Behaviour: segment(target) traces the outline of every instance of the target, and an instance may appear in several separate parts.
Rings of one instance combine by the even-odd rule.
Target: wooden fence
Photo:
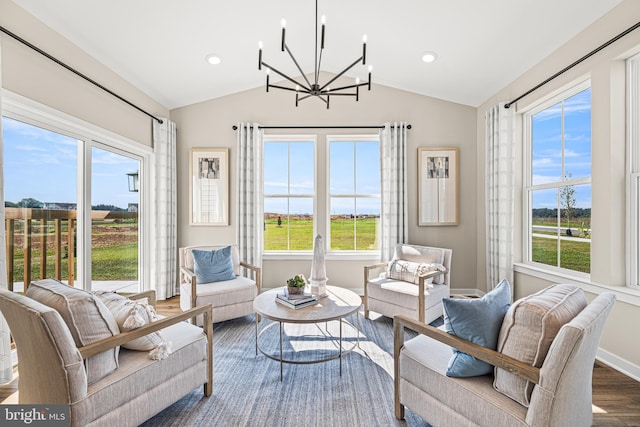
[[[13,291],[16,249],[21,247],[23,251],[24,279],[24,290],[26,291],[29,283],[35,278],[43,279],[47,277],[47,245],[53,238],[54,260],[54,277],[59,280],[63,280],[62,261],[66,257],[69,285],[73,286],[74,282],[75,252],[75,232],[77,217],[77,210],[56,210],[29,208],[5,208],[7,284],[9,290]],[[92,220],[130,219],[139,217],[137,212],[115,211],[99,211],[93,210],[90,215]],[[39,272],[32,272],[32,264],[34,248],[34,239],[39,242]],[[22,241],[20,246],[15,244],[19,237]],[[63,237],[66,237],[66,246],[63,247]],[[49,232],[52,225],[53,233]]]

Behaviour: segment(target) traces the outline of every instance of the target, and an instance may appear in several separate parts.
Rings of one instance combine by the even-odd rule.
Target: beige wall
[[[0,43],[2,43],[2,84],[3,88],[36,101],[130,139],[151,147],[151,119],[129,106],[5,34],[0,32]],[[0,0],[0,25],[105,86],[119,95],[154,115],[168,117],[169,111],[157,103],[83,51],[49,28],[9,0]]]
[[[372,91],[362,93],[359,103],[352,99],[332,99],[329,111],[318,99],[308,99],[295,108],[293,94],[276,90],[266,93],[263,87],[205,102],[172,110],[171,117],[178,129],[178,191],[179,197],[178,224],[180,246],[209,243],[223,244],[236,241],[236,156],[236,133],[231,126],[239,122],[256,122],[265,125],[380,125],[385,122],[404,121],[411,123],[408,151],[409,211],[409,238],[411,243],[453,248],[452,286],[459,288],[476,288],[475,263],[476,227],[475,214],[476,148],[475,125],[476,109],[375,84]],[[443,227],[417,227],[417,147],[454,146],[459,148],[460,174],[460,225]],[[189,149],[194,147],[229,147],[231,160],[231,225],[227,227],[208,227],[190,226],[188,219],[188,161]],[[362,289],[363,266],[372,261],[349,261],[327,260],[327,275],[330,279],[329,283],[355,289]],[[263,263],[265,288],[279,286],[294,273],[301,272],[307,274],[310,270],[310,260],[267,261]],[[297,134],[318,132],[318,186],[324,186],[326,178],[321,165],[325,164],[326,150],[324,134],[364,134],[363,130],[321,130],[265,131],[274,134],[292,133]]]
[[[591,248],[591,282],[597,285],[620,287],[625,286],[625,58],[640,50],[640,29],[635,31],[517,103],[518,111],[576,81],[589,76],[592,87],[592,238],[594,243]],[[630,0],[623,3],[539,64],[477,108],[477,177],[484,177],[485,124],[484,119],[487,109],[501,101],[510,101],[596,47],[640,21],[640,9],[637,1]],[[632,303],[618,301],[607,324],[600,348],[624,360],[608,360],[613,363],[629,362],[632,366],[625,369],[632,372],[636,378],[640,378],[640,344],[631,325],[636,325],[640,315],[640,292],[624,299]],[[477,277],[484,277],[486,257],[484,245],[485,238],[484,189],[482,180],[478,178],[477,189],[478,236],[477,243]],[[515,278],[515,297],[521,297],[543,288],[553,281],[558,282],[564,279],[543,280],[526,273],[518,273]],[[522,261],[521,234],[521,191],[516,198],[516,262]],[[603,286],[588,286],[590,299]],[[521,131],[518,135],[519,161],[521,164]],[[520,184],[522,176],[516,176]]]

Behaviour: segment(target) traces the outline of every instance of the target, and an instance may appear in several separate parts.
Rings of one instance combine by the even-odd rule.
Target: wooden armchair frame
[[[211,303],[203,306],[191,309],[179,314],[171,316],[148,324],[136,329],[118,334],[114,336],[100,340],[78,349],[83,359],[85,359],[115,347],[119,346],[148,334],[189,319],[198,315],[203,314],[205,319],[203,330],[207,338],[207,382],[204,386],[204,392],[206,397],[212,395],[213,377],[213,328],[211,320],[212,318],[212,308]],[[155,292],[152,290],[126,296],[130,299],[137,300],[146,298],[151,306],[155,306],[156,301]]]
[[[448,271],[431,271],[419,276],[418,289],[418,314],[420,322],[424,323],[425,317],[425,280],[432,278],[434,278],[439,275],[445,275]],[[389,263],[387,262],[364,266],[364,316],[368,319],[369,317],[367,284],[370,279],[370,271],[387,267]]]
[[[180,269],[181,273],[185,275],[190,281],[191,287],[191,308],[193,309],[196,305],[197,295],[197,291],[196,276],[193,270],[182,266]],[[257,291],[257,295],[261,293],[261,268],[245,262],[240,261],[239,266],[255,272],[255,279]],[[196,325],[196,317],[201,313],[197,313],[192,317],[191,322]]]
[[[404,329],[407,328],[441,342],[473,356],[492,365],[510,372],[535,384],[539,384],[540,369],[526,364],[518,360],[450,334],[445,331],[420,322],[403,315],[396,315],[394,319],[394,389],[395,415],[397,419],[404,419],[404,406],[400,402],[400,393],[399,361],[400,353],[404,345]]]

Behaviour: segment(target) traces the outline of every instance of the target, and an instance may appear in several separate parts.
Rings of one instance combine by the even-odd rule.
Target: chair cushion
[[[221,249],[213,250],[200,250],[194,249],[192,253],[194,261],[194,272],[196,276],[196,284],[209,283],[235,279],[231,254],[232,246],[228,246]]]
[[[503,320],[511,302],[511,293],[509,284],[506,280],[502,280],[499,285],[480,299],[459,299],[447,298],[443,299],[445,329],[449,333],[484,347],[495,350],[497,345],[498,337]],[[493,366],[472,356],[453,348],[453,355],[449,362],[447,375],[454,377],[468,377],[488,374],[493,371]]]
[[[151,360],[145,353],[123,349],[120,356],[120,367],[116,372],[89,386],[86,398],[71,404],[72,420],[75,414],[78,418],[71,425],[86,425],[90,422],[110,412],[118,410],[132,401],[148,394],[164,383],[173,379],[190,382],[188,371],[195,367],[201,367],[199,384],[206,382],[207,341],[202,329],[186,322],[180,322],[162,330],[164,338],[173,343],[173,350],[170,358],[160,361]],[[155,400],[141,404],[137,410],[137,414],[144,414],[156,405]],[[124,424],[108,424],[99,422],[95,425],[126,425]],[[168,394],[177,394],[179,390],[170,390]],[[194,385],[188,385],[187,388],[194,388]],[[133,424],[130,420],[127,424]]]
[[[419,335],[405,342],[398,361],[401,393],[401,401],[408,404],[413,412],[428,412],[423,416],[433,425],[453,425],[524,426],[527,412],[525,408],[492,388],[492,375],[487,375],[465,378],[453,378],[445,376],[452,349],[447,345],[423,335]],[[450,417],[438,413],[437,409],[443,406],[450,408],[451,412],[461,415],[468,424],[452,422]],[[435,405],[428,402],[424,397],[431,397]],[[408,402],[420,402],[412,405]],[[411,394],[418,395],[413,399]]]
[[[211,303],[214,308],[248,301],[252,302],[258,292],[254,281],[243,276],[239,276],[231,280],[201,284],[197,286],[196,293],[198,306],[209,303]],[[182,284],[180,288],[181,298],[182,303],[184,294],[186,302],[191,298],[191,285],[187,284]],[[190,307],[183,307],[184,310]]]
[[[120,331],[129,331],[143,326],[159,319],[152,305],[136,301],[133,301],[123,296],[111,291],[95,291],[94,293],[105,305],[113,315],[116,320]],[[132,350],[143,351],[147,351],[152,350],[164,342],[161,332],[154,332],[122,345],[122,347]]]
[[[420,276],[433,271],[446,271],[445,267],[441,264],[437,264],[417,263],[398,259],[394,259],[388,264],[387,273],[388,278],[418,284]],[[425,284],[431,284],[434,280],[433,276],[425,280]],[[436,276],[437,282],[441,281],[440,276]]]
[[[560,284],[550,286],[535,294],[516,301],[509,309],[505,316],[498,339],[497,351],[535,367],[541,367],[552,343],[561,327],[570,321],[587,306],[587,301],[581,289],[573,285]],[[534,384],[504,370],[495,368],[494,388],[528,408]]]
[[[31,298],[58,311],[69,329],[77,347],[81,347],[106,338],[119,334],[118,325],[113,315],[99,299],[89,292],[69,286],[52,279],[47,279],[39,281],[32,282],[27,289],[26,296]],[[119,346],[85,360],[88,384],[94,383],[118,368],[118,362]]]
[[[371,298],[387,302],[394,305],[402,307],[413,307],[416,311],[418,307],[417,295],[418,297],[418,286],[412,283],[399,280],[383,278],[373,278],[368,281],[367,288],[368,298]],[[441,285],[436,285],[425,287],[425,309],[439,303],[444,298],[449,296],[449,288]]]

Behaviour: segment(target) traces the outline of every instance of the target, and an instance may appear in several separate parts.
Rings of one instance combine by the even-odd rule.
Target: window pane
[[[291,198],[289,202],[290,216],[289,224],[290,228],[289,242],[290,250],[313,250],[313,198]]]
[[[582,272],[590,273],[591,218],[591,184],[584,185],[567,186],[560,189],[561,222],[560,243],[560,267]]]
[[[565,177],[580,178],[591,177],[591,90],[587,89],[569,98],[565,102],[565,121],[564,125],[565,143],[564,151],[565,173]]]
[[[376,198],[357,198],[356,201],[356,250],[379,250],[380,246],[379,237],[380,199]]]
[[[354,239],[355,233],[355,207],[353,198],[330,198],[330,234],[331,250],[355,250],[355,243]]]
[[[532,147],[531,151],[532,153],[532,184],[536,185],[559,181],[562,177],[562,173],[561,169],[562,163],[562,103],[558,103],[536,114],[532,118],[532,135],[531,139]]]
[[[558,192],[555,188],[554,189],[538,190],[532,192],[531,216],[532,220],[531,237],[531,261],[554,266],[558,266]]]
[[[356,194],[380,194],[381,183],[380,178],[380,158],[379,143],[376,141],[372,142],[356,142],[356,161],[355,166],[356,170],[355,177],[356,181],[355,190]]]
[[[138,261],[139,257],[138,237],[139,233],[138,211],[139,203],[139,189],[138,175],[140,168],[140,161],[106,150],[94,147],[92,151],[92,213],[91,251],[92,265],[92,288],[135,292],[139,291]]]
[[[314,190],[314,144],[311,142],[297,142],[289,144],[290,154],[290,194],[313,194]]]
[[[22,289],[25,281],[51,277],[74,283],[76,270],[75,225],[77,202],[77,176],[78,146],[81,141],[8,118],[3,116],[4,189],[7,238],[7,250],[9,282],[15,285],[15,290]]]
[[[288,250],[289,229],[288,224],[288,198],[264,198],[264,249],[277,251],[280,250]]]
[[[264,194],[288,194],[288,143],[284,142],[265,142],[264,147]]]
[[[341,194],[355,194],[354,169],[354,142],[334,142],[330,142],[330,194],[336,195]]]

